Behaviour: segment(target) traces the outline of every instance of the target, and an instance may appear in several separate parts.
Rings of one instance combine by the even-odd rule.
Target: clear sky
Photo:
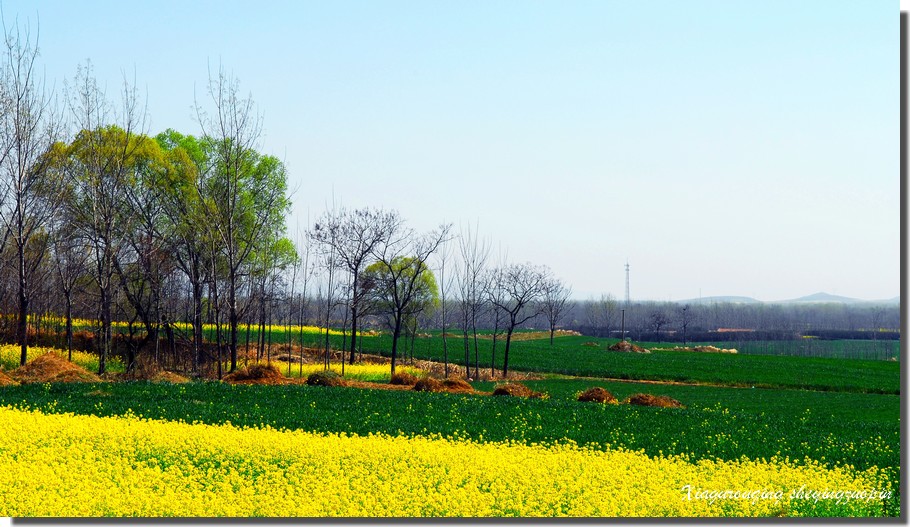
[[[899,18],[896,4],[883,1],[522,1],[131,1],[0,0],[6,24],[40,26],[41,65],[59,92],[87,58],[114,102],[125,73],[147,96],[149,134],[172,128],[184,133],[199,134],[192,109],[194,97],[205,105],[207,73],[222,64],[252,95],[265,119],[261,151],[284,159],[294,191],[290,235],[334,201],[349,207],[377,206],[396,209],[416,228],[425,231],[443,222],[474,224],[514,261],[547,264],[583,298],[606,293],[624,297],[626,259],[630,263],[632,299],[675,300],[718,295],[746,295],[769,301],[823,292],[868,299],[894,298],[900,290],[899,152]]]

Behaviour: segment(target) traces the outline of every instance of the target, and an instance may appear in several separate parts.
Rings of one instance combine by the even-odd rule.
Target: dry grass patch
[[[49,352],[12,371],[11,376],[20,383],[71,382],[101,382],[101,378],[55,353]]]
[[[625,403],[634,405],[667,408],[686,408],[679,401],[667,396],[657,396],[649,394],[643,394],[639,393],[631,396],[624,401]]]
[[[601,387],[592,387],[579,394],[577,400],[581,402],[594,402],[612,404],[618,404],[617,398],[609,391]]]

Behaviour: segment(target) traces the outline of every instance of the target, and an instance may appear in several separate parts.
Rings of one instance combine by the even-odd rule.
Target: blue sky
[[[200,133],[191,110],[195,96],[204,106],[208,69],[224,65],[254,97],[265,119],[261,150],[286,160],[294,192],[290,234],[334,200],[349,207],[378,206],[397,209],[416,229],[427,230],[442,222],[473,223],[513,260],[547,264],[583,298],[606,293],[623,297],[626,259],[630,262],[632,298],[665,300],[717,295],[746,295],[765,300],[787,299],[820,291],[869,299],[899,295],[899,100],[899,17],[890,2],[708,2],[555,1],[167,2],[0,0],[7,25],[40,23],[41,64],[59,92],[87,58],[114,101],[125,73],[147,96],[150,134],[171,127],[185,133]]]

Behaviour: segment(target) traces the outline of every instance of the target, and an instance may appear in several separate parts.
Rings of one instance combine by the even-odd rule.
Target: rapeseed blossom
[[[481,443],[459,439],[374,435],[320,434],[308,432],[146,420],[138,416],[110,417],[52,414],[0,406],[0,516],[236,516],[344,517],[539,516],[627,517],[640,516],[872,516],[884,513],[881,499],[823,499],[807,491],[892,491],[886,477],[876,469],[858,471],[850,467],[827,468],[816,462],[785,459],[721,461],[655,456],[629,450],[594,450],[570,444],[528,445],[515,442]],[[780,499],[718,497],[717,492],[754,490],[780,493]],[[790,496],[800,488],[805,492],[799,497]]]

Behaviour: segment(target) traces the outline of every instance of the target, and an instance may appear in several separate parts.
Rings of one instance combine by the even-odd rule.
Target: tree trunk
[[[514,328],[515,327],[510,327],[507,333],[507,337],[504,354],[504,358],[503,377],[505,379],[507,378],[508,370],[508,363],[510,346],[511,338]]]
[[[349,364],[353,365],[355,361],[355,357],[357,334],[357,327],[358,315],[356,306],[352,305],[351,308],[351,334],[350,355]]]
[[[237,368],[237,353],[238,331],[238,316],[236,300],[236,270],[231,268],[230,277],[230,288],[228,292],[229,298],[229,313],[230,335],[230,354],[231,364],[230,373],[235,372]]]
[[[18,330],[17,330],[20,347],[20,366],[24,366],[27,361],[27,339],[28,319],[27,321],[28,306],[29,302],[22,283],[20,281],[20,288],[18,297],[19,305]]]
[[[65,321],[66,342],[68,353],[68,360],[72,362],[72,343],[73,339],[72,320],[72,296],[70,291],[65,292],[66,310],[66,323]]]
[[[395,373],[397,354],[398,340],[400,335],[401,329],[401,318],[399,315],[395,320],[395,325],[394,325],[392,346],[391,357],[391,373],[394,374]]]

